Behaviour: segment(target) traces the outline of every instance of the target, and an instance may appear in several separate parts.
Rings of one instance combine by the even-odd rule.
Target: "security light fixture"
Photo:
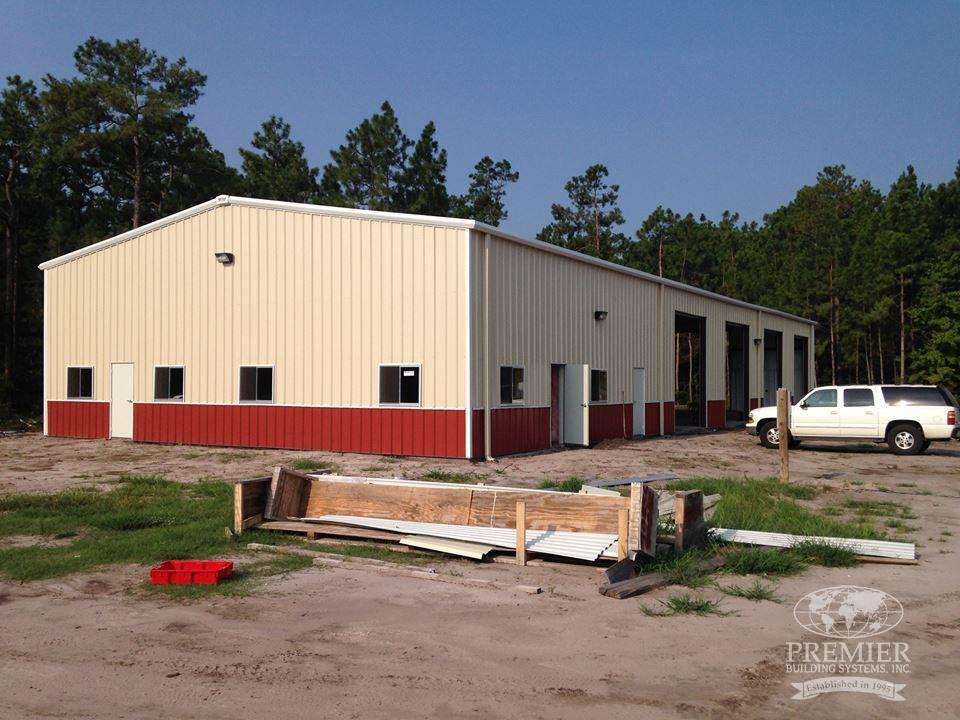
[[[753,339],[753,342],[756,347],[759,347],[763,341],[763,339],[758,337]]]
[[[599,309],[594,311],[594,317],[596,321],[604,321],[608,315],[608,310]]]
[[[235,258],[233,253],[227,252],[218,252],[214,254],[218,263],[225,265],[229,265],[233,264]]]

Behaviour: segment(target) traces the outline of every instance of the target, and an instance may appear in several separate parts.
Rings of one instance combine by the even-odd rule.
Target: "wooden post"
[[[779,478],[781,482],[789,482],[789,431],[790,397],[789,389],[779,388],[777,392],[777,425],[779,437]]]
[[[675,521],[675,529],[674,546],[677,553],[687,552],[691,547],[702,546],[706,543],[706,528],[703,513],[703,493],[699,490],[690,490],[676,493],[674,517]]]
[[[239,535],[244,530],[243,517],[243,504],[244,484],[237,481],[234,485],[234,532]]]
[[[516,504],[516,563],[522,566],[526,566],[526,530],[525,507],[525,502],[519,500]]]
[[[618,512],[618,560],[623,560],[627,558],[628,554],[629,513],[628,508],[620,508]]]

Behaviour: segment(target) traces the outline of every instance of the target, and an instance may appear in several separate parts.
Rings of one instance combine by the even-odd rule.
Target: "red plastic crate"
[[[152,584],[217,584],[222,580],[230,576],[233,570],[233,562],[225,561],[175,561],[163,561],[159,566],[151,569],[150,574]]]

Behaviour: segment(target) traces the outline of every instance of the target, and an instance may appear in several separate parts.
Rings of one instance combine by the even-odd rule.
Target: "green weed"
[[[799,559],[796,555],[773,548],[751,547],[733,549],[724,556],[724,562],[723,571],[739,575],[766,575],[783,576],[797,574],[805,568],[805,563]]]
[[[542,481],[537,485],[538,489],[546,489],[569,493],[578,493],[586,481],[584,477],[573,476],[559,481],[546,479]]]
[[[666,601],[658,601],[663,609],[651,608],[645,605],[641,605],[641,610],[645,615],[659,617],[677,615],[694,614],[699,616],[714,615],[725,615],[729,614],[721,610],[719,602],[709,600],[700,596],[695,596],[689,593],[670,596]]]
[[[776,594],[776,585],[762,582],[759,578],[755,578],[751,584],[745,586],[734,584],[723,586],[718,586],[721,591],[729,595],[746,599],[756,602],[764,601],[781,602],[780,598]]]
[[[450,483],[465,483],[467,484],[479,482],[480,476],[471,473],[455,472],[435,469],[427,472],[420,476],[419,479],[424,481]]]
[[[302,458],[294,461],[290,466],[294,469],[303,472],[314,472],[323,471],[332,474],[342,474],[342,467],[338,464],[328,460],[312,458]]]

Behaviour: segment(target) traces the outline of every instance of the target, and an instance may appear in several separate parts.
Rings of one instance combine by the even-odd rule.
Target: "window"
[[[590,396],[591,402],[607,402],[607,371],[592,369],[590,381]]]
[[[897,406],[937,406],[954,405],[948,393],[940,388],[934,387],[918,387],[900,386],[888,387],[884,386],[882,392],[886,405]]]
[[[868,388],[858,388],[856,389],[845,389],[843,392],[843,402],[845,407],[874,407],[874,400],[873,391]]]
[[[420,401],[420,367],[413,365],[409,366],[393,365],[380,365],[380,388],[379,392],[380,404],[418,405]]]
[[[175,366],[157,366],[155,369],[155,384],[154,399],[167,401],[171,400],[178,401],[182,401],[184,397],[184,371],[183,367]]]
[[[273,392],[274,368],[267,366],[241,366],[240,371],[240,402],[273,402]]]
[[[807,407],[837,407],[837,389],[824,389],[815,391],[805,398],[804,402]]]
[[[67,367],[67,397],[70,399],[93,399],[93,367]]]
[[[524,368],[520,367],[505,366],[501,366],[500,371],[500,396],[501,404],[506,405],[522,402],[524,398]]]

